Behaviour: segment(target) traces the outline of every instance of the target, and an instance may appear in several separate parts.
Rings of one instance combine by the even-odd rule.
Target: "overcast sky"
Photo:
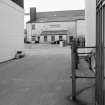
[[[24,0],[25,2],[25,12],[29,12],[29,8],[32,7],[36,7],[38,13],[39,12],[48,11],[52,11],[67,10],[73,10],[84,9],[84,0]]]
[[[85,8],[84,3],[85,0],[24,0],[25,6],[24,4],[25,10],[25,12],[29,13],[30,7],[36,7],[36,11],[38,12],[51,11],[56,11],[69,10],[73,10],[84,9]],[[27,20],[28,22],[29,20],[29,16],[25,16],[25,24]]]

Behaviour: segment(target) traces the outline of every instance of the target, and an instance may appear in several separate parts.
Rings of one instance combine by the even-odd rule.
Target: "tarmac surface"
[[[72,86],[72,81],[70,77],[71,75],[71,52],[70,47],[62,47],[62,48],[58,46],[41,45],[37,45],[33,46],[34,45],[28,45],[27,49],[23,50],[26,52],[26,56],[24,58],[10,62],[6,63],[0,65],[0,105],[94,105],[94,80],[88,79],[78,79],[77,82],[77,99],[79,99],[75,102],[71,100]],[[95,75],[88,69],[88,65],[82,60],[81,59],[79,66],[80,70],[77,70],[77,75],[85,76],[90,76]]]

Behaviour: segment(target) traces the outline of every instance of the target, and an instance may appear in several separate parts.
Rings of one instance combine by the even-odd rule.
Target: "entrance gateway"
[[[104,37],[105,33],[105,0],[96,0],[96,85],[95,94],[96,98],[95,96],[96,101],[96,105],[103,105],[105,104],[104,99],[104,52],[105,54],[104,50],[104,47],[105,43],[104,45],[105,35]],[[19,1],[21,1],[21,0],[16,0]],[[22,3],[21,3],[22,5],[24,4]],[[17,1],[15,0],[13,0],[15,1]],[[22,0],[22,1],[25,1],[23,0]]]
[[[95,93],[96,98],[95,96],[96,101],[96,105],[103,105],[105,104],[104,99],[104,58],[105,60],[104,53],[105,53],[104,51],[104,47],[105,43],[104,45],[105,39],[105,0],[96,0],[96,93],[95,91],[96,95]]]
[[[77,53],[79,54],[76,49],[77,49],[77,47],[74,41],[74,44],[72,44],[72,54],[71,52],[72,56],[71,55],[72,59],[72,99],[75,100],[76,100],[76,79],[81,78],[86,78],[90,79],[88,78],[93,79],[91,78],[95,79],[95,105],[105,105],[105,100],[104,102],[105,98],[104,83],[104,68],[105,70],[104,66],[105,62],[104,61],[105,57],[104,53],[105,55],[105,0],[96,0],[96,46],[92,46],[82,47],[79,48],[87,48],[85,49],[90,48],[88,49],[93,48],[97,49],[96,50],[96,72],[95,77],[80,76],[76,76],[76,72],[75,68],[76,66],[76,62],[74,61],[77,61],[76,54]],[[82,54],[89,54],[87,53],[79,53]]]

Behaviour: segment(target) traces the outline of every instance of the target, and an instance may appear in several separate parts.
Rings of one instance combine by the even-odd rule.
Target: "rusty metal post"
[[[75,59],[74,48],[74,44],[72,43],[71,51],[71,55],[72,65],[71,64],[72,68],[72,100],[76,100],[76,77],[75,64]]]
[[[105,23],[104,25],[105,21],[104,23],[105,19],[104,20],[105,16],[105,13],[104,15],[105,11],[103,4],[103,1],[105,0],[97,0],[97,6],[96,21],[96,91],[95,95],[96,97],[95,96],[96,100],[96,105],[104,105],[104,33],[105,35],[104,31]]]

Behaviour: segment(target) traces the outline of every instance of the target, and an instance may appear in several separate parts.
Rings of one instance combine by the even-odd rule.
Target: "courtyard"
[[[93,91],[94,87],[94,80],[80,79],[77,82],[77,90],[78,96],[79,101],[74,103],[71,99],[72,89],[72,81],[70,77],[71,75],[71,54],[70,47],[63,47],[47,45],[31,45],[31,50],[29,46],[28,44],[28,46],[24,51],[26,52],[26,56],[24,58],[2,64],[0,64],[0,105],[92,105],[94,100],[94,95]],[[78,74],[83,76],[84,75],[92,75],[91,71],[87,70],[89,66],[83,66],[83,68],[82,69],[77,71]],[[81,64],[79,66],[81,69]]]

